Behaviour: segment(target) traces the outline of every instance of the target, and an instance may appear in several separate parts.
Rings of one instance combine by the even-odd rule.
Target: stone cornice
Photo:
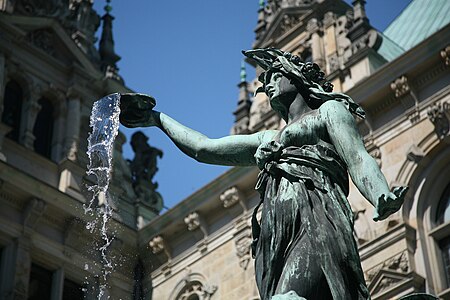
[[[17,189],[24,191],[29,194],[30,197],[44,198],[47,205],[54,207],[61,213],[67,215],[67,217],[75,217],[84,220],[88,220],[91,218],[84,214],[84,211],[80,202],[74,198],[60,191],[54,187],[32,176],[27,174],[16,168],[1,161],[0,162],[0,179]],[[112,218],[111,220],[110,228],[120,228],[117,232],[117,237],[124,241],[127,244],[136,244],[137,232],[133,229]]]
[[[257,169],[253,167],[236,167],[229,170],[211,182],[207,185],[179,203],[173,208],[151,221],[150,223],[140,230],[139,234],[141,238],[140,243],[145,244],[148,242],[141,239],[144,237],[150,238],[165,231],[170,227],[175,225],[173,220],[178,220],[180,224],[183,224],[184,217],[189,213],[198,209],[201,205],[211,201],[212,198],[217,198],[214,204],[217,208],[222,210],[224,209],[219,198],[221,193],[226,189],[239,183],[244,177],[256,179],[257,173]]]
[[[442,29],[421,43],[394,60],[388,63],[383,66],[370,76],[360,81],[353,87],[346,91],[355,101],[364,105],[365,102],[370,102],[371,98],[377,93],[390,85],[390,83],[398,77],[415,69],[430,59],[439,59],[439,51],[447,46],[448,42],[450,39],[450,26],[447,26]]]

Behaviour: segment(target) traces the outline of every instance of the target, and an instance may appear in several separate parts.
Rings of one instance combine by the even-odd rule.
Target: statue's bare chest
[[[308,144],[315,144],[322,140],[328,140],[328,137],[326,127],[317,110],[312,112],[304,115],[300,118],[292,123],[287,125],[279,134],[276,139],[277,140],[286,147],[289,146],[297,146],[299,147]]]

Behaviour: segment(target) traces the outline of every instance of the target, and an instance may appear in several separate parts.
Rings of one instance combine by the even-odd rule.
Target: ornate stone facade
[[[86,141],[89,129],[89,117],[94,100],[114,92],[131,92],[124,86],[120,76],[107,76],[102,66],[108,56],[100,56],[95,44],[95,34],[100,23],[100,17],[92,8],[92,0],[49,1],[27,0],[2,0],[0,7],[0,207],[0,299],[66,299],[96,299],[100,280],[93,277],[100,269],[94,232],[87,228],[93,217],[84,213],[83,204],[87,201],[84,187],[87,179],[85,172],[87,162],[86,151]],[[116,203],[111,225],[117,237],[111,242],[109,253],[116,258],[115,274],[109,278],[109,294],[121,299],[132,299],[133,286],[137,285],[133,276],[134,267],[139,261],[139,252],[136,246],[138,222],[144,225],[157,214],[147,204],[135,202],[136,196],[132,184],[130,168],[122,155],[122,146],[125,142],[125,135],[119,134],[115,147],[113,176],[110,191],[121,200]],[[150,295],[150,288],[146,286],[141,294]],[[115,50],[109,44],[109,55]]]

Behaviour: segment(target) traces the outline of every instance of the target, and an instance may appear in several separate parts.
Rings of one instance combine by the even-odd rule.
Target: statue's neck
[[[292,102],[288,109],[287,117],[287,121],[285,118],[286,123],[288,124],[297,120],[303,115],[313,110],[307,105],[307,104],[302,96],[298,93],[294,100]]]

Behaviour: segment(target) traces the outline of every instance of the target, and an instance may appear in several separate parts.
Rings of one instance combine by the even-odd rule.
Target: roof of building
[[[406,51],[413,47],[449,23],[450,23],[450,1],[446,0],[415,0],[410,3],[392,23],[384,30],[383,34],[399,46]]]

